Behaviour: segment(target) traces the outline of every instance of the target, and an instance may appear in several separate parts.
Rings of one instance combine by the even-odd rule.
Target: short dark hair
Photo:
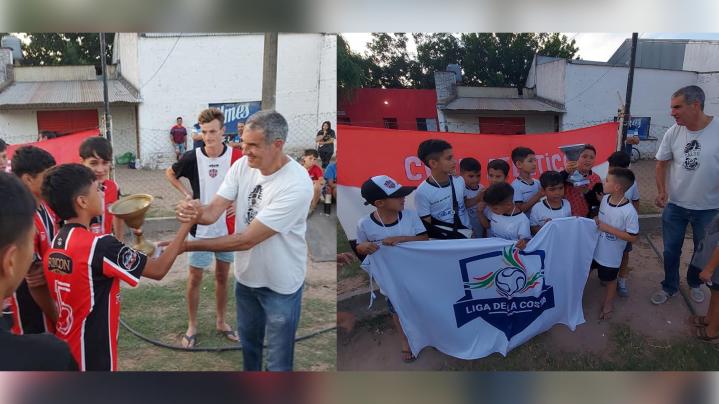
[[[452,149],[452,145],[446,141],[441,139],[429,139],[424,141],[419,144],[417,154],[419,158],[425,165],[429,166],[429,161],[438,159],[439,155],[448,149]]]
[[[56,165],[56,161],[50,153],[38,147],[28,145],[20,147],[16,150],[11,161],[11,167],[12,171],[16,176],[20,177],[25,174],[35,176]]]
[[[6,142],[2,139],[0,139],[0,152],[3,152],[7,150],[7,146],[8,146]]]
[[[303,157],[309,156],[313,156],[316,158],[320,157],[319,156],[318,151],[314,149],[305,149],[303,155]]]
[[[112,162],[113,149],[110,141],[103,137],[98,136],[94,136],[86,139],[82,142],[79,148],[79,154],[82,159],[86,159],[94,157],[98,157],[106,161]]]
[[[618,167],[614,167],[608,170],[608,175],[613,175],[620,184],[625,192],[634,184],[635,180],[635,176],[631,170],[627,168]]]
[[[511,157],[512,161],[516,164],[519,161],[523,161],[530,155],[536,154],[535,153],[532,149],[525,147],[521,147],[521,146],[513,149],[511,153]]]
[[[0,250],[11,244],[15,243],[33,227],[36,204],[35,199],[26,186],[16,177],[10,174],[4,172],[0,172],[0,202]]]
[[[468,158],[463,158],[460,162],[460,172],[468,172],[466,171],[475,172],[481,172],[481,163],[477,159],[470,157],[466,157]]]
[[[501,182],[490,185],[484,194],[483,200],[490,206],[499,204],[509,199],[513,198],[514,194],[514,190],[512,186],[505,182]]]
[[[49,140],[49,139],[53,139],[57,137],[57,133],[52,131],[40,131],[41,137],[44,137]]]
[[[583,150],[582,148],[582,152],[586,150],[590,150],[594,152],[595,156],[597,153],[596,148],[591,144],[585,144]]]
[[[608,159],[609,167],[615,167],[628,168],[630,164],[630,156],[626,152],[622,151],[616,151],[610,155]]]
[[[62,164],[51,169],[46,175],[42,185],[42,198],[47,201],[53,211],[63,220],[67,220],[78,216],[74,206],[75,198],[85,192],[88,187],[93,184],[96,178],[92,170],[84,165],[74,163],[70,164]]]
[[[491,169],[496,170],[500,170],[504,173],[505,177],[508,175],[509,171],[509,165],[505,160],[499,159],[494,159],[489,162],[487,166],[487,170]]]
[[[562,176],[558,171],[549,170],[541,174],[539,179],[541,187],[546,189],[546,188],[559,185],[565,183]]]
[[[175,119],[178,120],[182,120],[184,119],[180,116],[179,116]]]

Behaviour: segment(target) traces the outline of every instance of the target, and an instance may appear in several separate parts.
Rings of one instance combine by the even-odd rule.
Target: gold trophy
[[[135,242],[132,246],[133,249],[141,251],[151,258],[155,250],[155,246],[151,243],[145,240],[141,228],[144,222],[146,213],[153,201],[153,196],[146,194],[134,194],[122,198],[114,203],[109,208],[109,212],[124,221],[128,227],[139,230],[135,235]]]

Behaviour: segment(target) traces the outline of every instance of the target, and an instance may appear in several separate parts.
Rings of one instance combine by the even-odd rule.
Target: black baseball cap
[[[401,186],[400,184],[390,177],[385,175],[378,175],[380,176],[375,176],[364,182],[361,188],[361,195],[366,200],[365,205],[370,205],[379,200],[390,198],[397,198],[407,196],[416,189],[416,187],[410,186]]]

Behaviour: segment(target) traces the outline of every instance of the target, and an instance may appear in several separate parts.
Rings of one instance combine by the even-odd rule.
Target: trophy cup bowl
[[[134,194],[122,198],[114,203],[109,208],[109,212],[124,221],[128,227],[139,230],[135,235],[135,243],[131,246],[135,249],[144,253],[148,256],[152,256],[156,247],[151,243],[145,240],[141,230],[141,228],[144,222],[146,213],[153,201],[153,196],[146,194]]]
[[[559,148],[565,155],[568,161],[578,161],[579,158],[583,150],[584,150],[585,144],[575,144],[571,145],[558,146]],[[589,184],[589,180],[588,180],[581,175],[577,169],[569,176],[568,181],[574,186],[583,186]]]

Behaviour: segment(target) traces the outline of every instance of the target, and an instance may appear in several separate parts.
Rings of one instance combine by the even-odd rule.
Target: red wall
[[[390,89],[360,88],[355,91],[351,100],[340,103],[338,107],[338,124],[343,116],[349,117],[351,126],[384,127],[383,118],[397,118],[398,129],[417,130],[416,119],[421,118],[437,119],[436,106],[436,90],[414,89]]]

